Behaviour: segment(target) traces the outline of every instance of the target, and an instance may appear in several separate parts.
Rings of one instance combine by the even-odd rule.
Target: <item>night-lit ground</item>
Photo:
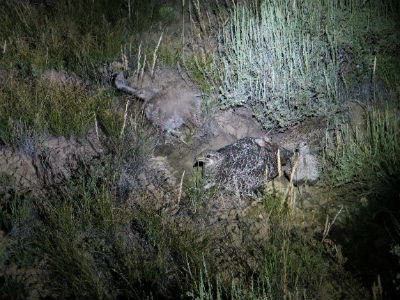
[[[400,79],[400,3],[396,0],[276,0],[272,1],[206,0],[114,0],[2,0],[0,9],[0,299],[395,299],[400,295],[400,129],[399,115]],[[293,155],[293,149],[303,140],[307,141],[318,166],[318,181],[314,184],[296,182],[296,163],[294,157],[287,159],[287,169],[280,171],[275,150]],[[207,157],[202,150],[216,150],[228,145],[246,145],[242,137],[261,137],[262,145],[254,146],[251,139],[248,153],[238,146],[218,151],[228,156],[214,177],[207,173]],[[264,171],[258,172],[259,155],[271,155]],[[244,190],[260,179],[263,184],[249,194]]]

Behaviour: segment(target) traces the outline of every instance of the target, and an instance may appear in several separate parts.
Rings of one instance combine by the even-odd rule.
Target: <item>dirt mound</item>
[[[0,149],[0,174],[9,175],[7,176],[13,177],[13,183],[18,189],[27,190],[36,190],[40,185],[39,179],[37,175],[36,170],[33,164],[32,158],[24,153],[20,153],[9,147],[4,147]]]
[[[155,209],[160,209],[172,202],[177,202],[179,198],[180,186],[176,176],[176,172],[170,165],[168,161],[165,157],[159,156],[157,157],[151,157],[136,170],[130,170],[124,167],[121,173],[119,185],[120,192],[124,199],[131,202],[144,201],[149,201]]]
[[[34,152],[29,153],[7,147],[0,148],[0,173],[13,177],[16,188],[40,194],[46,188],[52,185],[62,184],[70,178],[75,170],[82,164],[87,163],[101,156],[105,151],[99,138],[94,130],[90,130],[87,136],[82,138],[73,138],[67,139],[63,137],[50,137],[41,143]]]

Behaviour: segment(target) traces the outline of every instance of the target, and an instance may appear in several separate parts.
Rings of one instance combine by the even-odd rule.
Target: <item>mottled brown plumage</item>
[[[195,160],[203,164],[204,175],[207,182],[206,189],[214,186],[238,193],[242,195],[253,195],[258,190],[262,189],[265,185],[265,179],[270,180],[278,176],[277,151],[279,147],[261,138],[255,138],[247,137],[237,141],[232,144],[222,148],[217,151],[207,150],[201,153]],[[284,165],[289,160],[290,154],[287,150],[281,148],[281,163]]]

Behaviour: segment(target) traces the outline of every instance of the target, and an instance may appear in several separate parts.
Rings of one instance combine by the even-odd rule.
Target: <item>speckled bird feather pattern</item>
[[[265,185],[266,173],[268,181],[278,176],[277,155],[278,146],[267,142],[259,143],[260,139],[247,137],[240,140],[217,151],[207,150],[203,152],[198,156],[197,161],[203,162],[204,174],[206,178],[208,188],[214,186],[235,192],[241,195],[253,195],[258,190],[262,189]],[[285,155],[281,155],[281,161],[285,164],[288,156],[286,152]]]

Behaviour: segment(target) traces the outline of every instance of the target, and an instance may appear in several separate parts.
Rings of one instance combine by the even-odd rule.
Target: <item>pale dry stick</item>
[[[339,216],[343,209],[343,204],[340,209],[337,213],[331,223],[330,221],[329,223],[329,219],[328,214],[326,219],[325,226],[322,241],[323,242],[328,235],[331,228],[335,222],[338,216]]]
[[[120,137],[122,137],[124,133],[124,131],[126,124],[127,115],[128,113],[129,100],[128,98],[125,109],[124,118],[123,125],[121,130]]]
[[[4,54],[5,54],[7,46],[7,40],[4,41],[3,52],[2,50],[4,56]]]
[[[143,65],[141,71],[139,79],[142,83],[143,80],[144,74],[144,71],[146,63],[146,60],[147,58],[145,53],[144,58]]]
[[[181,178],[179,189],[178,196],[178,200],[177,202],[178,206],[179,206],[182,194],[183,184],[184,177],[185,173],[185,171],[183,171]]]
[[[381,281],[381,278],[379,274],[377,276],[377,282],[374,281],[372,288],[373,296],[373,298],[374,300],[379,299],[383,299],[382,295],[383,293],[383,289]]]
[[[94,113],[95,128],[96,135],[99,140],[99,136],[98,125],[96,113]]]
[[[298,156],[297,160],[295,162],[290,175],[289,185],[287,189],[283,198],[283,200],[284,202],[288,200],[289,196],[290,195],[292,191],[294,186],[293,181],[294,175],[300,161],[300,156]],[[291,203],[292,206],[295,203]]]
[[[152,79],[154,75],[154,70],[157,58],[157,52],[161,42],[163,35],[163,33],[161,33],[159,40],[153,53],[153,59],[151,71],[151,75]]]
[[[322,241],[324,241],[324,237],[328,229],[329,223],[329,216],[327,213],[326,218],[324,228]]]
[[[277,152],[277,162],[278,174],[278,178],[281,178],[282,174],[281,160],[280,155],[280,149],[278,149]]]
[[[138,50],[137,68],[138,69],[134,72],[137,72],[138,77],[139,76],[141,67],[141,62],[140,64],[141,58],[141,52],[142,42],[140,42]]]

